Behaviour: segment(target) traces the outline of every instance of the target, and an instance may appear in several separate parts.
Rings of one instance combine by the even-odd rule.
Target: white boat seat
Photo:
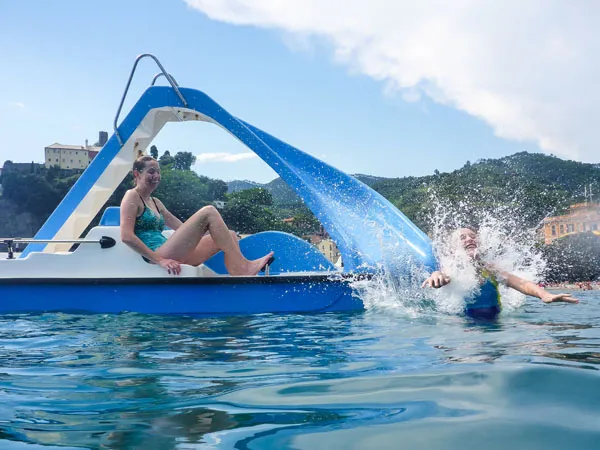
[[[98,240],[103,236],[114,238],[117,243],[114,247],[103,249],[98,244],[80,244],[75,251],[64,253],[54,253],[32,252],[24,258],[0,261],[0,270],[4,276],[11,276],[10,272],[14,272],[15,276],[21,272],[26,263],[28,277],[71,278],[142,278],[173,277],[166,270],[159,266],[145,262],[140,255],[121,241],[120,236],[120,228],[113,226],[99,226],[91,229],[85,239]],[[182,263],[180,277],[197,277],[216,276],[216,273],[203,265],[193,266]]]

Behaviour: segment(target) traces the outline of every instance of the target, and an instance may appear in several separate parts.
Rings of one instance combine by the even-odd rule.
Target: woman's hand
[[[452,280],[448,276],[439,271],[434,271],[423,283],[421,287],[423,288],[427,286],[435,288],[439,288],[447,284]]]
[[[158,262],[159,265],[168,271],[169,274],[179,275],[181,273],[181,269],[180,264],[178,261],[171,259],[165,258],[161,258]]]
[[[545,303],[560,302],[575,303],[579,303],[579,301],[570,294],[554,294],[547,293],[541,297],[541,300]]]

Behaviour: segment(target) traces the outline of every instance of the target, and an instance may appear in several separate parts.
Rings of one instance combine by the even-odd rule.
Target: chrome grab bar
[[[151,86],[155,86],[154,85],[159,77],[160,78],[161,76],[165,76],[165,78],[169,79],[169,77],[178,88],[179,86],[179,85],[171,74],[166,74],[162,72],[158,72],[154,77],[151,83]]]
[[[68,240],[56,240],[48,239],[50,240],[27,238],[0,238],[0,242],[5,244],[8,249],[8,255],[7,259],[14,259],[14,244],[21,243],[41,243],[64,244],[100,244],[101,248],[110,248],[117,244],[114,238],[106,236],[102,236],[99,240],[76,239]]]
[[[179,90],[178,85],[170,74],[168,74],[157,58],[151,54],[142,54],[137,57],[135,61],[122,97],[113,123],[114,132],[121,146],[124,144],[122,139],[118,130],[117,122],[135,71],[140,60],[146,57],[151,57],[162,71],[153,78],[152,86],[160,75],[166,76],[165,77],[180,99],[185,107],[187,107],[187,102]]]

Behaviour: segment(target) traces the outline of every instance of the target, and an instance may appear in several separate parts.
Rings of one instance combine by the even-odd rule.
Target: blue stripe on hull
[[[175,284],[171,283],[155,284],[107,282],[96,283],[92,281],[88,283],[83,282],[62,284],[54,282],[29,284],[24,283],[0,285],[0,313],[22,312],[75,311],[83,311],[91,313],[117,313],[127,311],[151,314],[184,314],[229,315],[269,313],[317,312],[363,310],[362,300],[352,296],[352,290],[346,282],[312,282],[272,284],[267,287],[263,284],[256,283],[198,284]]]

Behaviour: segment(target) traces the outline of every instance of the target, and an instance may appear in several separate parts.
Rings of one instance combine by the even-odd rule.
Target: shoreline
[[[554,283],[548,283],[550,284],[543,283],[539,283],[539,286],[547,290],[568,290],[583,291],[600,290],[600,282],[595,281],[593,282],[576,282]]]

